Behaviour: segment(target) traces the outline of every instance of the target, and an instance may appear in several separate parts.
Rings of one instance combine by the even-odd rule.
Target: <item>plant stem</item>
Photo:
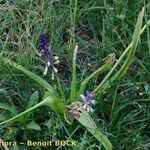
[[[60,79],[57,75],[56,79],[57,77],[57,82],[59,89],[61,93],[61,95],[63,99],[64,103],[66,103],[66,100],[64,92],[61,85]]]
[[[71,89],[71,101],[75,101],[76,95],[76,84],[77,80],[76,73],[76,59],[78,47],[78,45],[76,45],[74,50],[73,57],[73,69],[72,76]]]

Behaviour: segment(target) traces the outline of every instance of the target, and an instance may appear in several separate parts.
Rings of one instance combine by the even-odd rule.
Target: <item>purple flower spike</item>
[[[52,56],[52,50],[50,44],[49,44],[47,36],[43,33],[41,33],[39,38],[39,42],[41,51],[41,53],[44,57],[45,58],[44,60],[46,64],[45,69],[43,74],[46,75],[47,75],[48,69],[49,67],[52,71],[52,81],[54,78],[54,76],[58,71],[56,67],[54,65],[59,63],[59,57],[57,56],[56,55],[53,59]]]
[[[40,43],[40,47],[43,55],[44,55],[45,58],[49,60],[51,57],[51,48],[49,44],[47,36],[43,33],[41,33],[39,39]]]

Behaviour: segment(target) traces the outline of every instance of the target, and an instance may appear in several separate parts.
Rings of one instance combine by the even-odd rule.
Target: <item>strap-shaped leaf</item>
[[[109,140],[106,135],[104,135],[96,125],[94,121],[91,117],[87,112],[83,110],[81,114],[80,112],[80,116],[79,118],[75,118],[92,134],[99,142],[101,142],[103,146],[104,146],[106,150],[112,150],[112,145],[110,141]]]
[[[119,71],[113,76],[112,80],[120,80],[124,75],[127,71],[127,70],[129,67],[129,66],[132,62],[134,58],[135,53],[138,43],[140,39],[140,34],[142,33],[140,33],[142,25],[142,23],[144,12],[144,7],[141,12],[139,14],[135,28],[132,39],[132,45],[128,55],[124,63],[121,67]]]
[[[54,90],[52,86],[47,82],[39,76],[32,72],[20,65],[6,58],[2,58],[3,61],[4,59],[4,62],[8,63],[12,66],[21,71],[35,81],[40,85],[44,87],[45,89],[54,94]]]
[[[51,108],[55,110],[55,100],[51,97],[49,96],[47,97],[42,101],[30,108],[19,114],[15,116],[10,119],[7,120],[0,123],[0,125],[4,125],[4,124],[12,122],[16,120],[20,117],[21,117],[26,114],[34,110],[35,109],[44,105],[49,105],[47,106],[53,107]]]
[[[142,21],[144,12],[144,7],[141,12],[139,14],[135,28],[135,30],[133,34],[132,42],[130,43],[126,49],[122,54],[120,57],[109,72],[102,81],[94,90],[97,96],[100,93],[106,92],[104,91],[109,88],[112,82],[117,81],[115,80],[120,80],[124,75],[126,73],[129,66],[132,62],[134,57],[137,45],[140,38],[140,36],[144,31],[149,24],[150,24],[150,19],[145,26],[141,29],[142,25]],[[119,70],[114,76],[110,78],[110,77],[115,70],[118,66],[127,53],[129,53],[124,63]]]
[[[105,64],[103,65],[89,76],[84,80],[83,81],[81,84],[80,91],[79,89],[79,94],[83,94],[86,87],[89,81],[95,77],[98,76],[109,69],[110,69],[113,64],[115,60],[114,57],[115,57],[114,54],[109,54],[110,56],[107,60]]]

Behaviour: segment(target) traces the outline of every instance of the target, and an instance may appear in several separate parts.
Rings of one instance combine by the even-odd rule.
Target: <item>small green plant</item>
[[[146,25],[141,29],[142,25],[142,21],[144,13],[144,7],[139,14],[133,35],[132,41],[127,48],[120,57],[115,64],[114,54],[109,55],[105,64],[95,71],[89,76],[81,82],[81,85],[79,89],[77,89],[76,61],[78,45],[76,45],[74,50],[72,63],[72,81],[70,87],[70,96],[66,97],[65,93],[62,88],[59,76],[57,74],[58,70],[54,65],[60,62],[57,56],[52,58],[52,54],[50,46],[47,37],[43,34],[41,34],[40,39],[40,46],[42,50],[42,54],[44,58],[46,64],[45,69],[43,74],[46,75],[49,68],[52,73],[52,80],[56,79],[59,91],[56,91],[53,86],[52,86],[46,81],[39,76],[20,65],[6,58],[2,57],[2,52],[0,55],[2,61],[21,71],[40,85],[46,90],[42,101],[40,102],[37,101],[38,94],[34,93],[33,97],[29,101],[25,111],[19,114],[17,112],[13,106],[2,104],[0,106],[1,109],[5,109],[9,111],[13,117],[0,123],[0,125],[2,128],[13,122],[17,120],[20,121],[23,116],[37,108],[46,105],[52,108],[56,113],[65,119],[67,123],[71,123],[68,118],[68,114],[78,121],[104,146],[106,150],[112,150],[112,145],[106,135],[102,133],[102,132],[96,125],[90,114],[93,110],[91,106],[96,103],[97,98],[106,92],[107,89],[111,87],[111,85],[118,81],[123,77],[133,60],[138,43],[140,39],[140,35],[143,33],[146,28],[150,23],[149,20]],[[92,79],[96,77],[109,70],[110,70],[98,86],[94,88],[92,92],[87,91],[87,86],[90,80],[94,80]],[[39,126],[33,122],[27,126],[32,129],[33,126],[40,130]],[[115,72],[119,64],[123,63],[120,68],[115,74]],[[127,55],[127,56],[124,62],[123,62],[123,58]],[[66,100],[68,100],[69,98],[69,105]]]

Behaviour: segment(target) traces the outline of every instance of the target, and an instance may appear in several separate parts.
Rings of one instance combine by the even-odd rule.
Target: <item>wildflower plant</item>
[[[13,106],[3,104],[1,108],[5,109],[11,112],[14,117],[11,118],[0,123],[1,128],[8,126],[8,124],[12,123],[18,119],[22,116],[28,113],[41,106],[46,105],[50,107],[58,114],[62,117],[64,113],[64,119],[69,123],[68,119],[66,114],[70,114],[81,124],[103,145],[106,150],[112,150],[112,144],[104,133],[102,133],[101,129],[97,127],[96,123],[95,123],[90,114],[91,112],[95,113],[93,110],[93,106],[97,103],[98,97],[105,93],[111,86],[114,83],[118,81],[123,77],[130,65],[133,60],[138,43],[141,35],[146,28],[146,26],[150,24],[149,20],[146,25],[141,29],[142,25],[142,21],[144,12],[144,7],[139,14],[135,28],[135,30],[133,34],[132,41],[127,48],[115,63],[114,54],[110,54],[105,63],[105,64],[95,71],[81,82],[79,90],[77,89],[76,60],[77,55],[78,45],[76,45],[73,55],[72,68],[72,81],[70,87],[70,97],[67,98],[65,93],[62,89],[61,83],[59,77],[57,74],[58,70],[54,65],[60,62],[58,56],[53,57],[51,47],[45,34],[43,32],[40,36],[40,44],[41,54],[44,58],[45,64],[45,69],[43,74],[46,75],[49,70],[52,74],[52,80],[56,74],[56,79],[58,86],[59,91],[56,91],[53,86],[50,85],[47,81],[43,79],[39,76],[16,63],[6,58],[2,57],[2,54],[0,54],[1,59],[4,62],[21,71],[40,85],[46,90],[42,101],[34,105],[30,105],[25,111],[19,114],[16,111]],[[102,81],[92,91],[88,91],[87,86],[89,82],[94,78],[107,71],[109,71]],[[119,70],[115,72],[117,68],[120,63],[122,64]],[[127,54],[127,57],[123,63],[123,59]],[[68,99],[69,103],[65,100]]]

